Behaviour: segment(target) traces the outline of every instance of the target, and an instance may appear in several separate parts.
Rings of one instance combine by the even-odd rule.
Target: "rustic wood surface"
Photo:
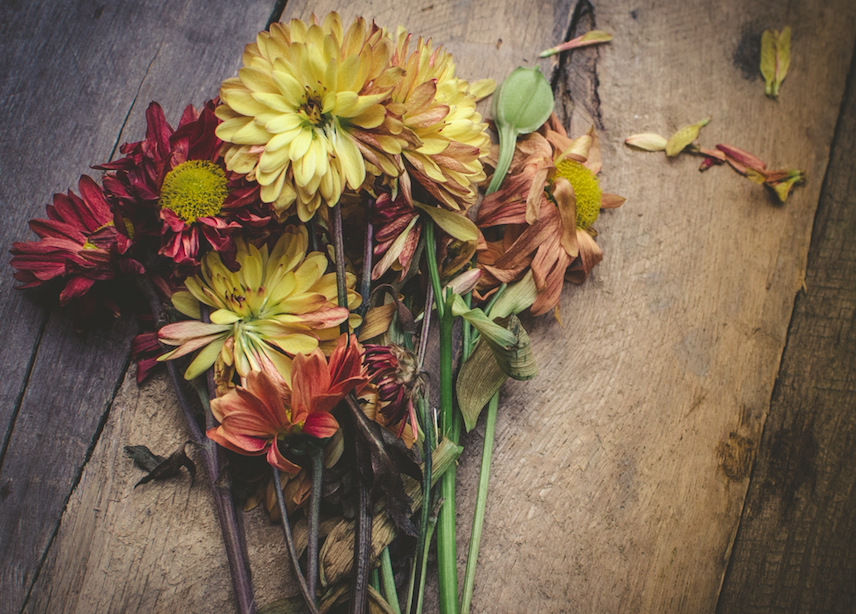
[[[853,174],[856,152],[856,72],[851,66],[846,95],[814,226],[806,276],[806,291],[798,294],[787,342],[727,574],[717,610],[720,614],[786,612],[856,612],[856,514],[856,455],[853,448],[856,437],[856,322],[856,184]]]
[[[604,189],[628,197],[627,204],[597,221],[605,259],[583,287],[567,287],[562,300],[563,329],[550,317],[526,320],[542,372],[536,380],[504,389],[474,607],[478,612],[714,612],[744,611],[743,602],[763,612],[853,611],[852,444],[852,413],[853,201],[846,188],[855,161],[852,86],[842,121],[838,120],[856,35],[856,6],[846,0],[813,3],[669,2],[616,0],[543,2],[455,1],[314,3],[292,0],[284,7],[284,19],[338,9],[346,19],[358,14],[432,37],[455,53],[462,77],[502,79],[513,67],[539,65],[555,86],[558,110],[575,136],[594,123],[602,136]],[[10,275],[0,276],[2,327],[0,401],[0,612],[228,612],[233,590],[204,478],[191,489],[185,479],[133,489],[140,474],[122,454],[123,445],[145,443],[163,455],[186,439],[173,396],[162,378],[138,389],[127,367],[131,317],[79,335],[43,292],[17,293]],[[240,64],[240,51],[284,4],[153,0],[142,2],[5,2],[0,9],[0,123],[4,244],[30,237],[25,220],[42,215],[51,193],[73,186],[89,165],[111,157],[118,143],[143,137],[145,105],[156,98],[175,121],[186,103],[201,104]],[[700,140],[708,147],[722,141],[750,150],[774,166],[806,168],[809,180],[782,207],[764,190],[724,167],[698,174],[696,158],[631,151],[621,143],[631,133],[653,131],[663,134],[712,114]],[[294,592],[276,528],[257,511],[246,516],[258,603]],[[766,99],[757,66],[758,42],[764,28],[792,25],[794,58],[779,101]],[[465,554],[478,467],[481,427],[468,436],[459,471],[459,551]],[[612,44],[536,62],[538,51],[594,27],[614,33]],[[804,268],[834,134],[837,141],[816,227],[808,276]]]

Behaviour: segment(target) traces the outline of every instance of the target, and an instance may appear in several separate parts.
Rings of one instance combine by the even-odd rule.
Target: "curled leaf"
[[[490,309],[490,316],[494,318],[504,318],[510,315],[516,315],[528,308],[536,301],[538,291],[531,268],[522,279],[509,285],[503,293],[496,301]]]
[[[161,463],[166,459],[162,456],[156,455],[149,450],[149,448],[143,445],[125,446],[124,450],[128,456],[132,459],[135,465],[148,472],[152,471]]]
[[[667,156],[673,157],[679,154],[682,150],[693,142],[698,136],[701,128],[705,126],[710,122],[711,118],[709,117],[694,124],[683,127],[673,134],[668,140],[665,149]]]
[[[662,151],[666,149],[667,141],[665,138],[660,135],[653,133],[643,133],[629,136],[625,141],[626,144],[647,151]]]
[[[513,157],[517,136],[536,131],[549,117],[553,110],[554,100],[552,88],[537,67],[529,69],[518,67],[506,78],[493,98],[493,114],[500,140],[500,148],[495,172],[487,190],[487,194],[494,192],[499,188],[506,175]]]
[[[191,479],[191,487],[195,478],[196,470],[196,466],[187,456],[185,448],[189,442],[185,442],[180,445],[178,449],[167,458],[163,460],[136,484],[134,488],[153,480],[162,480],[172,476],[178,473],[181,467],[185,467],[189,472]],[[135,446],[132,448],[145,448],[145,446]]]
[[[478,341],[472,353],[462,366],[459,372],[456,384],[456,392],[459,405],[466,429],[469,433],[475,426],[480,413],[492,397],[509,378],[499,367],[491,349],[482,339]]]
[[[604,31],[594,30],[581,36],[541,52],[539,55],[540,58],[545,58],[564,51],[576,48],[597,44],[608,42],[612,40],[612,35]]]

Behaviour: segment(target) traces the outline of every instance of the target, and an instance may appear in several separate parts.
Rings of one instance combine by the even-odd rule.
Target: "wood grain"
[[[216,93],[216,84],[239,67],[241,47],[267,20],[274,2],[249,8],[212,7],[204,1],[154,0],[116,3],[78,2],[4,3],[2,10],[2,74],[0,98],[3,179],[0,195],[9,213],[0,231],[4,244],[32,237],[25,224],[30,217],[44,217],[44,206],[52,193],[76,185],[79,174],[89,172],[88,165],[109,159],[119,142],[140,139],[145,133],[144,112],[149,100],[156,97],[167,106],[169,119],[176,121],[186,103],[199,104]],[[52,315],[39,293],[21,293],[11,290],[14,283],[8,270],[0,279],[0,313],[4,322],[0,355],[5,374],[0,383],[0,427],[4,432],[0,480],[0,547],[4,563],[0,568],[0,611],[19,611],[34,581],[71,492],[101,430],[104,417],[126,368],[130,339],[136,326],[131,318],[94,326],[86,335],[75,334],[69,313]]]
[[[711,612],[715,608],[787,334],[795,294],[802,284],[811,228],[854,45],[856,5],[839,0],[816,6],[730,0],[720,3],[611,0],[578,6],[573,3],[426,0],[406,3],[372,0],[342,4],[291,0],[286,18],[339,9],[346,19],[358,13],[392,28],[399,23],[451,49],[465,78],[504,77],[513,67],[536,65],[537,52],[592,26],[614,33],[613,43],[538,63],[556,84],[558,107],[576,135],[597,123],[604,155],[603,188],[628,197],[625,207],[605,214],[596,225],[606,258],[584,287],[567,287],[562,300],[563,329],[550,317],[526,320],[542,373],[535,381],[505,387],[499,420],[492,483],[474,600],[478,612]],[[215,523],[201,485],[189,491],[181,480],[131,491],[136,475],[120,452],[122,445],[149,438],[162,454],[182,439],[169,396],[158,382],[138,393],[129,382],[123,386],[69,504],[26,611],[208,611],[228,608],[231,589]],[[134,73],[142,89],[123,140],[140,135],[142,102],[158,96],[175,114],[239,65],[241,49],[270,12],[253,5],[255,13],[189,1],[144,5],[129,40],[118,5],[112,34],[91,30],[92,56],[109,58],[113,48],[155,59],[147,77]],[[664,134],[709,115],[715,119],[701,134],[705,146],[725,141],[753,152],[773,165],[806,168],[810,181],[780,207],[764,189],[721,167],[699,175],[696,159],[631,151],[621,143],[632,133],[654,131]],[[794,58],[779,101],[766,100],[752,55],[764,28],[793,26]],[[276,572],[284,557],[264,518],[250,514],[250,541],[260,604],[292,590]],[[465,553],[477,477],[479,428],[464,439],[467,447],[459,468],[459,552]],[[18,464],[13,478],[25,481],[49,465],[43,460]],[[20,611],[22,589],[3,577],[2,594]],[[102,120],[117,134],[123,113]],[[106,99],[117,78],[101,75]],[[66,31],[50,44],[67,45],[75,36]],[[68,169],[58,173],[51,186],[68,184]],[[20,542],[40,534],[22,526]],[[32,407],[32,430],[41,413]]]
[[[856,66],[850,72],[848,87],[814,226],[806,276],[806,291],[798,294],[788,338],[735,544],[717,610],[719,614],[786,612],[853,612],[856,607],[856,516],[856,458],[852,449],[856,438],[856,333],[853,322],[856,305],[856,186],[852,173],[856,160]]]

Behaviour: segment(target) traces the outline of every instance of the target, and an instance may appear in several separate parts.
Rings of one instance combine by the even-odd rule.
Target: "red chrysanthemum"
[[[136,234],[140,236],[160,236],[160,254],[183,266],[196,267],[207,246],[224,253],[227,261],[232,261],[236,249],[232,238],[237,232],[246,237],[264,236],[271,221],[270,209],[260,201],[258,186],[245,180],[243,175],[227,171],[219,152],[223,142],[214,135],[219,121],[214,113],[215,101],[208,101],[199,113],[190,105],[186,108],[176,131],[167,123],[162,108],[154,101],[146,111],[147,132],[145,141],[122,145],[121,151],[126,157],[95,167],[109,172],[104,179],[105,191],[120,203],[123,213],[130,221]]]
[[[98,281],[112,280],[121,274],[143,274],[143,265],[124,255],[131,246],[131,241],[118,231],[114,223],[114,214],[101,188],[91,177],[82,176],[78,184],[80,196],[73,193],[54,195],[53,205],[46,205],[48,219],[36,219],[29,222],[30,228],[41,238],[35,241],[13,243],[11,264],[16,270],[14,277],[23,283],[20,289],[34,287],[56,278],[63,278],[66,282],[60,296],[60,303],[65,306],[70,300],[85,296]],[[116,313],[115,303],[106,298],[107,305]]]

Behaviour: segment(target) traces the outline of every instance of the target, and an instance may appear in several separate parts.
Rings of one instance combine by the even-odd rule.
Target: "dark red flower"
[[[418,222],[419,211],[407,202],[404,196],[400,194],[394,201],[389,193],[381,193],[374,204],[372,220],[375,228],[375,240],[374,255],[380,257],[372,272],[372,279],[377,279],[391,268],[401,271],[399,281],[405,277],[419,241],[421,227]]]
[[[233,237],[237,232],[248,238],[266,236],[272,217],[268,207],[260,202],[258,184],[247,182],[242,175],[227,171],[219,152],[222,142],[214,133],[220,121],[214,114],[215,101],[208,101],[199,113],[190,105],[186,108],[176,130],[167,123],[162,108],[154,101],[146,111],[147,133],[144,141],[122,145],[121,151],[126,157],[95,167],[109,172],[104,179],[105,191],[120,204],[123,214],[131,221],[135,233],[141,237],[160,236],[159,253],[184,267],[198,267],[200,254],[210,247],[225,254],[227,261],[232,261],[235,248]]]
[[[422,384],[416,357],[406,349],[395,345],[389,346],[366,344],[364,347],[363,362],[369,377],[369,381],[377,386],[380,411],[389,425],[400,424],[398,436],[400,437],[409,419],[413,433],[417,432],[417,424],[413,403],[414,396],[419,390]]]
[[[101,187],[90,177],[82,176],[78,185],[80,196],[73,193],[54,195],[53,205],[46,205],[48,219],[36,219],[29,222],[30,228],[41,238],[35,241],[13,243],[11,264],[16,270],[14,277],[23,283],[21,289],[34,287],[56,278],[63,278],[66,282],[60,296],[60,303],[64,305],[87,294],[98,281],[111,280],[122,274],[140,274],[144,272],[141,264],[125,255],[132,243],[128,237],[118,231],[114,224],[114,213],[105,197]],[[115,304],[107,300],[108,306],[116,312]]]

